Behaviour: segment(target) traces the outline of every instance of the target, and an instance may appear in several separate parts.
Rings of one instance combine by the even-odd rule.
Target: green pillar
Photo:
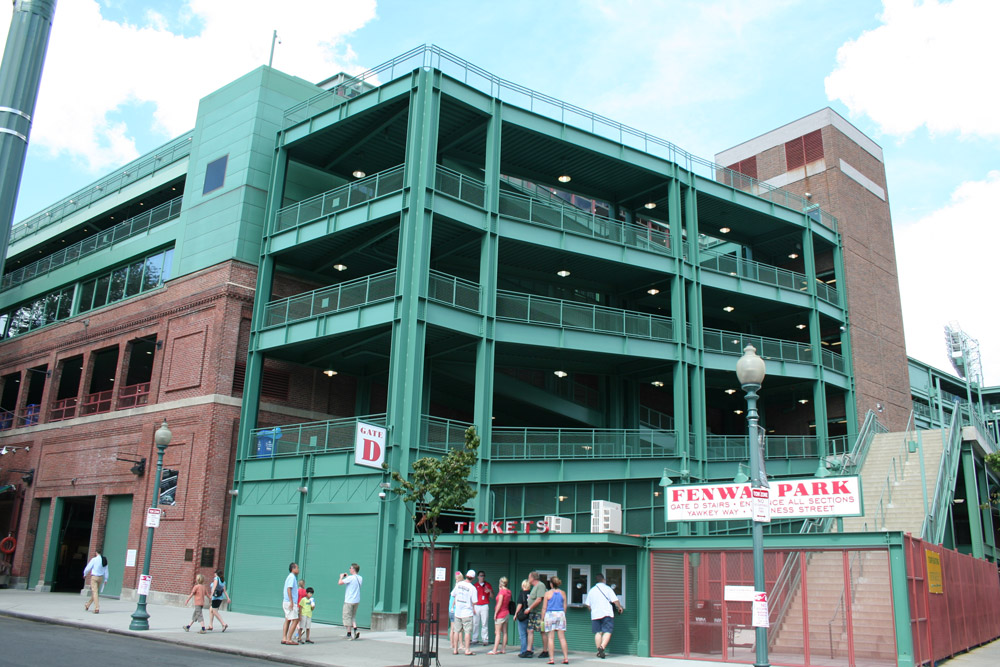
[[[980,509],[983,528],[983,539],[993,560],[996,561],[996,552],[995,531],[992,516],[992,506],[989,502],[988,475],[984,462],[982,467],[981,474],[977,473],[978,489],[980,502],[986,505]]]
[[[817,374],[817,378],[812,387],[812,397],[815,425],[814,433],[817,444],[816,456],[819,460],[818,473],[825,470],[822,460],[829,454],[828,441],[829,436],[824,375],[824,368],[822,364],[822,349],[821,326],[818,307],[817,284],[817,277],[812,227],[812,218],[805,216],[806,226],[802,233],[801,245],[808,291],[810,298],[810,309],[807,323],[813,364]]]
[[[966,501],[965,503],[970,527],[972,554],[975,558],[983,559],[984,555],[982,522],[980,516],[978,486],[976,479],[975,456],[970,444],[963,443],[961,453]]]
[[[62,527],[65,502],[63,498],[57,496],[54,501],[49,529],[49,545],[41,577],[43,586],[51,587],[55,581],[55,577],[57,572],[58,558],[63,535]]]
[[[893,612],[895,628],[897,659],[897,667],[914,667],[914,652],[908,591],[910,586],[907,580],[905,543],[900,540],[901,533],[894,533],[894,539],[889,540],[888,549],[890,574],[892,589],[896,594],[892,595]]]
[[[647,585],[639,585],[637,589],[637,604],[632,607],[638,615],[637,620],[638,635],[637,644],[637,657],[650,657],[651,613],[651,587]],[[641,548],[638,553],[638,572],[640,576],[633,579],[640,581],[645,578],[651,570],[650,553],[649,548]]]

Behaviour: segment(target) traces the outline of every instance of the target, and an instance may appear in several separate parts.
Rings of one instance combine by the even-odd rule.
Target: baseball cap
[[[466,576],[468,578],[474,578],[478,575],[476,575],[476,571],[473,569],[471,569],[467,571]]]

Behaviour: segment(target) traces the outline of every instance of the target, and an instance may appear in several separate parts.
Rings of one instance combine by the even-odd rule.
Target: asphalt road
[[[139,665],[156,665],[214,667],[243,665],[255,666],[274,665],[271,662],[121,635],[36,622],[0,616],[0,666],[35,667],[39,665],[51,665],[69,667],[135,667]]]

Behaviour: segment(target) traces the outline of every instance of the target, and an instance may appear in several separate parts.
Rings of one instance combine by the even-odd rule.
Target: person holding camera
[[[595,584],[587,594],[583,604],[590,608],[592,620],[592,630],[595,635],[595,644],[597,648],[597,657],[604,659],[606,648],[611,638],[614,626],[614,614],[613,605],[619,614],[623,614],[623,608],[613,589],[606,585],[604,575],[599,573],[594,575]]]
[[[358,563],[352,563],[349,569],[349,573],[341,573],[337,584],[346,586],[342,617],[343,623],[347,631],[347,639],[357,640],[360,636],[356,623],[357,608],[360,602],[360,593],[363,580],[358,573],[360,569]]]

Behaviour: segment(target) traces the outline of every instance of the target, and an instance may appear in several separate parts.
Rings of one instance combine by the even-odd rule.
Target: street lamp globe
[[[172,433],[168,427],[166,420],[164,419],[161,426],[154,432],[154,442],[157,447],[165,447],[169,445],[172,439]]]
[[[764,360],[756,354],[756,349],[749,344],[744,348],[744,352],[738,361],[736,367],[736,373],[739,381],[742,386],[753,385],[760,387],[765,376],[765,372],[766,368]]]

